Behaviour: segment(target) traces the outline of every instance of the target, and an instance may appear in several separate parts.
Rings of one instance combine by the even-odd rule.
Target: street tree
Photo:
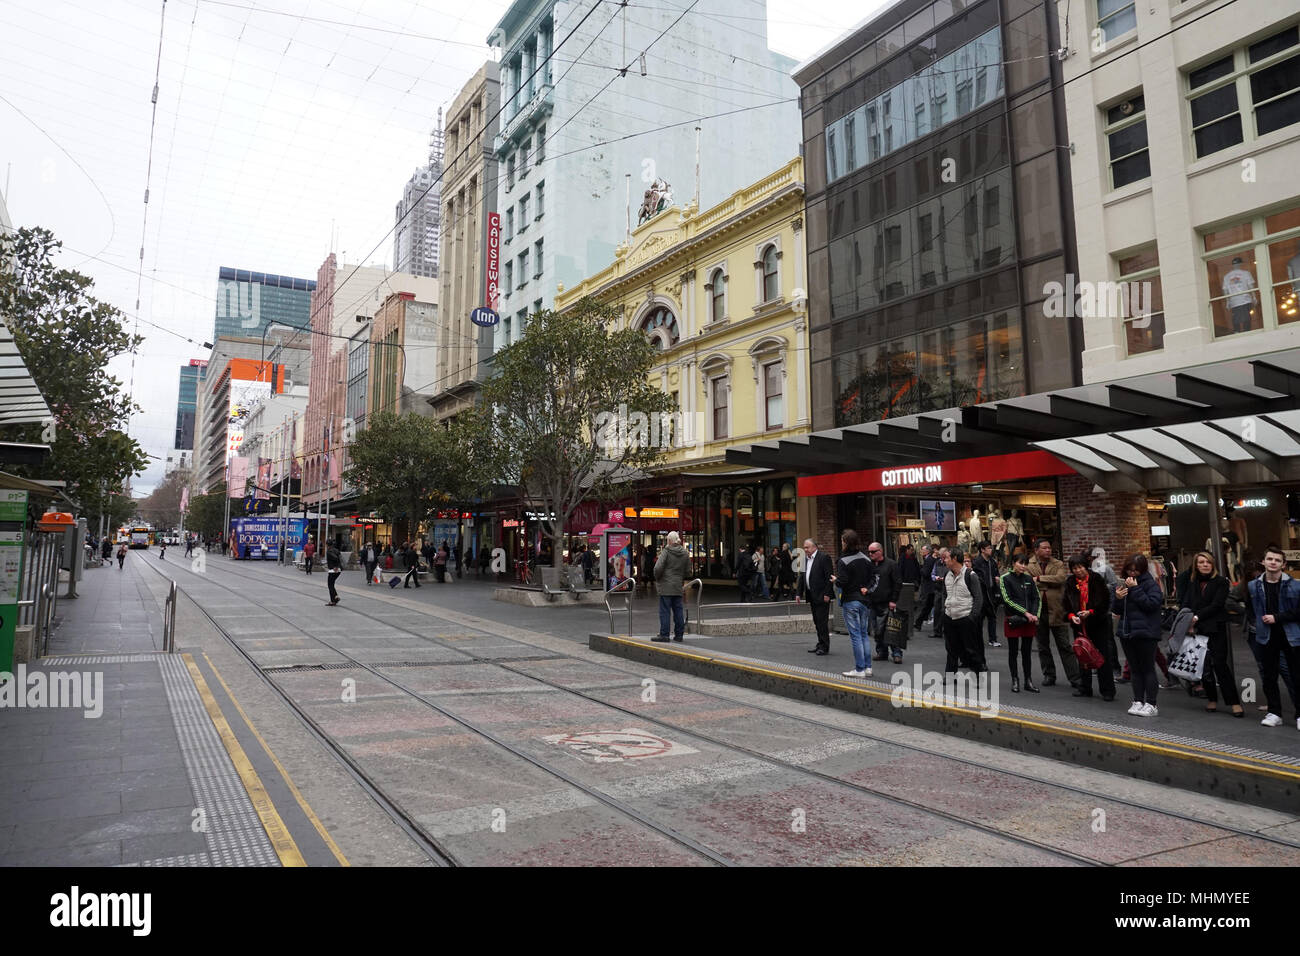
[[[452,500],[459,454],[453,444],[449,431],[430,418],[413,413],[399,416],[390,412],[381,412],[367,419],[365,429],[360,432],[349,447],[350,465],[344,477],[346,481],[360,487],[365,501],[383,517],[392,522],[404,515],[408,521],[408,537],[414,537],[419,526]]]
[[[483,403],[489,410],[491,439],[504,459],[501,478],[519,486],[523,495],[543,514],[542,531],[552,541],[555,560],[561,554],[563,533],[578,506],[586,501],[609,501],[618,498],[644,470],[662,459],[680,429],[675,399],[648,382],[648,373],[659,359],[657,349],[641,331],[622,326],[619,310],[586,297],[561,314],[547,309],[532,315],[521,339],[494,355],[495,374],[484,386]]]
[[[158,527],[173,528],[179,525],[181,513],[180,505],[183,490],[190,484],[191,475],[188,469],[178,468],[167,475],[151,494],[140,503],[139,510],[143,518]]]
[[[51,455],[42,465],[18,467],[26,476],[66,480],[68,493],[87,514],[108,514],[112,497],[126,478],[142,470],[147,463],[143,449],[123,431],[132,412],[139,409],[123,391],[122,383],[106,370],[111,359],[136,350],[144,339],[128,333],[120,310],[93,297],[91,278],[56,266],[53,260],[61,245],[47,229],[25,228],[0,237],[0,258],[10,262],[13,271],[0,269],[0,318],[11,328],[16,346],[54,416],[51,424],[21,426],[13,440],[50,444]]]

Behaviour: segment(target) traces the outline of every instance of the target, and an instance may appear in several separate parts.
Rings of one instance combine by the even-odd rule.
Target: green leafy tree
[[[647,382],[648,373],[659,359],[656,348],[640,330],[622,328],[620,311],[587,297],[560,314],[547,309],[531,316],[523,337],[494,356],[495,375],[484,386],[483,403],[490,418],[490,439],[502,456],[501,478],[519,485],[523,494],[553,519],[542,520],[542,531],[552,542],[558,560],[564,529],[581,502],[614,500],[648,467],[661,460],[668,448],[678,410],[672,397]]]
[[[206,495],[191,496],[186,519],[186,529],[214,539],[219,533],[223,533],[226,502],[226,486],[223,482]],[[245,516],[243,497],[230,500],[230,514],[232,518]]]
[[[452,500],[460,453],[454,444],[449,431],[430,418],[411,413],[399,416],[389,412],[381,412],[367,419],[366,425],[349,447],[350,465],[344,476],[346,481],[361,488],[366,502],[386,519],[392,521],[404,515],[408,520],[408,536],[413,538],[419,526]]]
[[[53,259],[61,245],[49,230],[24,228],[11,235],[0,235],[0,258],[12,264],[12,271],[0,269],[0,318],[10,327],[19,351],[53,414],[53,424],[22,426],[12,440],[51,444],[51,455],[44,464],[21,469],[29,477],[59,478],[67,482],[67,492],[88,515],[108,512],[111,493],[148,464],[142,448],[123,431],[130,414],[138,408],[122,390],[122,383],[106,371],[111,359],[137,349],[144,339],[128,333],[120,310],[93,297],[91,278],[54,265]]]

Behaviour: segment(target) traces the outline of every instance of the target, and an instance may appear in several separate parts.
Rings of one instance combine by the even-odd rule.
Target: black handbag
[[[1022,628],[1026,626],[1030,623],[1026,617],[1022,615],[1012,615],[1007,617],[1005,621],[1006,627],[1014,629]]]

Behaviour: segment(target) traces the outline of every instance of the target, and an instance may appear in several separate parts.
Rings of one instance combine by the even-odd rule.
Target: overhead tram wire
[[[461,154],[468,156],[470,151],[469,144],[466,144],[455,159],[444,163],[443,171],[434,178],[407,210],[384,234],[368,253],[361,257],[363,261],[373,256],[388,240],[405,219],[415,210],[426,195],[436,186],[441,186],[447,170],[459,160]],[[552,53],[558,51],[586,22],[602,4],[613,0],[597,0],[592,6],[553,49]],[[363,265],[358,264],[341,282],[335,284],[334,290],[321,306],[331,305],[338,292]],[[492,116],[486,119],[483,125],[485,129],[490,126],[492,121],[498,119],[506,109],[504,101]],[[538,63],[526,81],[531,81],[544,69],[546,62]],[[313,329],[312,334],[323,334]],[[215,2],[215,0],[205,0],[205,2]],[[486,202],[486,195],[482,201]]]
[[[152,170],[152,156],[156,127],[160,76],[165,27],[166,0],[161,0],[159,36],[154,85],[151,98],[152,103],[150,129],[147,158],[146,181],[143,202],[142,233],[137,279],[135,310],[135,324],[133,330],[133,337],[137,335],[140,318],[140,300],[143,282],[143,263],[147,233],[149,192]],[[134,397],[134,381],[137,349],[133,348],[131,352],[130,381],[128,393]],[[130,416],[125,430],[129,436],[130,430]]]

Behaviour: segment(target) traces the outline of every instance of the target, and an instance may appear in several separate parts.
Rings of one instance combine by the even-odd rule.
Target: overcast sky
[[[145,343],[133,366],[128,356],[111,366],[144,409],[131,422],[131,433],[155,460],[133,483],[137,494],[149,491],[161,477],[163,460],[173,446],[179,365],[202,356],[212,331],[217,270],[220,265],[311,278],[331,248],[348,261],[391,264],[393,209],[411,172],[425,160],[434,119],[490,54],[483,40],[510,4],[501,0],[352,0],[170,0],[162,24],[161,75],[150,159],[151,95],[158,61],[162,0],[6,0],[0,7],[0,180],[15,226],[45,226],[66,244],[61,264],[93,276],[96,293],[136,321],[137,275],[143,233],[144,273],[138,317]],[[798,59],[808,57],[885,4],[882,0],[768,0],[768,34],[772,48]],[[737,29],[756,30],[753,1],[702,0],[696,10],[732,17]],[[142,234],[146,175],[151,164],[148,222]],[[661,6],[687,6],[686,0],[632,0]]]

